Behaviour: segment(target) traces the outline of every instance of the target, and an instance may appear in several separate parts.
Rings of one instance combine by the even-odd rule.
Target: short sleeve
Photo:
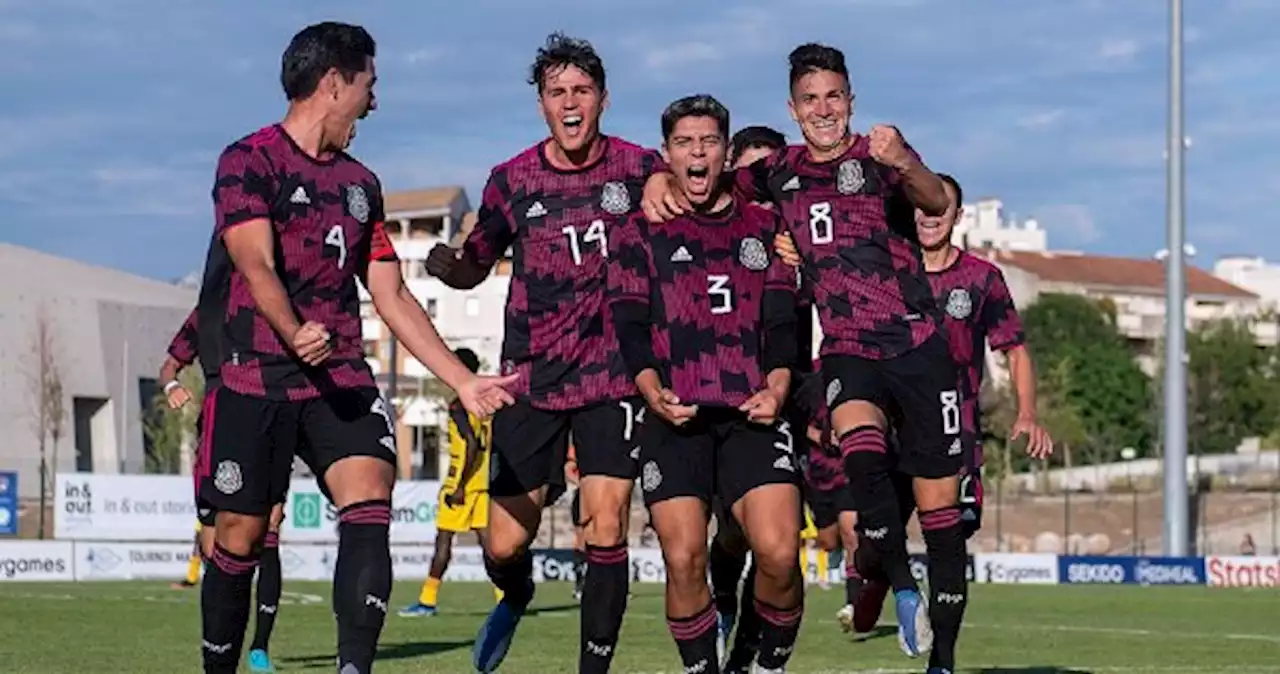
[[[1023,325],[1002,273],[997,269],[993,269],[988,278],[981,318],[991,348],[1000,351],[1006,351],[1025,344]]]
[[[238,142],[224,150],[218,161],[212,197],[215,207],[215,234],[220,237],[229,229],[248,221],[270,217],[276,186],[274,170],[262,149]]]
[[[196,359],[198,344],[198,309],[193,309],[171,341],[167,351],[168,355],[184,366],[190,365]]]

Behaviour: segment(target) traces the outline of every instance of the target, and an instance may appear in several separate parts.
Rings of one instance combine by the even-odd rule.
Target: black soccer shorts
[[[796,459],[794,438],[790,423],[782,421],[769,426],[751,423],[738,410],[705,408],[694,419],[679,428],[652,416],[642,432],[640,451],[642,492],[647,506],[678,497],[697,497],[709,505],[718,496],[727,515],[734,504],[754,488],[770,484],[799,484],[799,466]]]
[[[545,486],[549,487],[546,503],[553,503],[565,490],[564,468],[570,436],[572,435],[580,476],[585,477],[594,475],[634,480],[637,473],[640,433],[647,415],[643,401],[638,397],[630,397],[622,400],[603,402],[574,410],[554,411],[536,409],[523,399],[498,411],[493,418],[493,450],[491,459],[495,464],[490,490],[491,497],[506,497],[523,495]]]
[[[209,509],[256,516],[268,516],[273,505],[285,501],[295,455],[301,457],[318,479],[323,492],[329,496],[323,477],[328,468],[339,460],[354,456],[374,456],[395,465],[395,439],[388,409],[376,389],[351,389],[304,401],[282,401],[247,396],[222,388],[212,394],[202,438],[198,501]]]
[[[845,355],[823,356],[821,368],[826,382],[826,398],[832,411],[847,401],[868,401],[878,406],[895,427],[898,444],[897,469],[914,477],[935,478],[954,476],[961,472],[972,438],[963,431],[960,373],[951,356],[945,336],[938,332],[917,348],[896,358],[877,360]]]
[[[812,514],[814,526],[819,530],[824,529],[838,522],[840,513],[847,512],[856,512],[852,489],[846,485],[830,490],[818,490],[811,486],[806,486],[804,493],[806,501]]]

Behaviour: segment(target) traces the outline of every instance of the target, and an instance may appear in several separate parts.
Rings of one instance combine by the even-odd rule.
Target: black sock
[[[883,569],[878,551],[863,534],[859,533],[859,545],[854,554],[854,564],[860,578],[865,582],[887,581]]]
[[[254,637],[251,646],[251,650],[269,650],[269,642],[277,614],[282,591],[282,571],[278,543],[278,532],[268,532],[264,541],[263,550],[258,572],[255,602],[257,606],[257,614]]]
[[[503,592],[503,602],[522,611],[533,598],[534,586],[532,580],[532,555],[526,550],[513,560],[501,563],[486,555],[484,557],[486,570],[493,585]]]
[[[588,569],[587,554],[586,549],[574,549],[573,554],[575,577],[575,590],[580,594],[583,590],[586,574]]]
[[[235,674],[240,658],[243,641],[249,618],[254,570],[258,562],[257,556],[241,556],[232,554],[215,543],[212,558],[207,561],[201,589],[202,643],[204,670],[205,674]]]
[[[736,628],[733,648],[730,655],[729,662],[746,666],[750,664],[760,644],[762,626],[755,607],[755,592],[754,587],[756,575],[756,566],[754,561],[747,571],[743,583],[738,622]]]
[[[713,598],[718,612],[722,614],[735,615],[738,608],[738,588],[746,562],[746,555],[736,555],[725,548],[717,537],[712,541],[709,551],[709,567]]]
[[[927,549],[929,582],[931,597],[929,604],[929,616],[935,636],[929,666],[955,670],[955,650],[959,632],[967,602],[967,583],[965,571],[967,553],[960,509],[951,507],[918,514]]]
[[[580,616],[580,674],[608,673],[615,651],[627,603],[629,583],[629,560],[627,543],[608,547],[587,546],[588,570],[583,588]]]
[[[875,547],[889,581],[895,591],[919,589],[911,574],[906,548],[906,530],[899,513],[899,504],[894,484],[890,475],[884,432],[876,427],[864,426],[855,429],[844,436],[840,442],[846,473],[852,488],[863,534],[864,543]]]
[[[340,674],[368,674],[371,670],[380,634],[386,616],[392,581],[392,567],[389,547],[390,501],[374,500],[351,504],[339,511],[339,545],[333,589],[333,603],[338,625],[338,660]]]
[[[686,672],[694,672],[716,674],[720,672],[716,648],[717,634],[717,617],[714,601],[692,616],[680,618],[668,616],[667,620],[670,632],[675,640]]]
[[[769,605],[757,599],[755,603],[756,610],[764,627],[762,631],[757,660],[758,667],[767,670],[781,670],[786,664],[793,653],[803,614],[803,603],[791,608],[783,609]]]
[[[846,553],[844,561],[846,604],[852,607],[856,602],[857,596],[863,584],[863,580],[858,570],[853,556]]]

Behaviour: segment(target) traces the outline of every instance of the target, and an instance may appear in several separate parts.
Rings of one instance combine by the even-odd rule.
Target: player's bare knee
[[[271,511],[268,522],[268,530],[272,532],[279,533],[285,518],[284,508],[283,504],[276,504]]]
[[[584,536],[586,543],[596,547],[610,547],[620,545],[626,540],[622,522],[617,513],[606,512],[593,515],[588,521],[584,530]]]
[[[753,552],[753,559],[758,577],[767,585],[771,587],[781,588],[788,587],[794,582],[799,570],[799,544],[789,546],[763,547]]]
[[[826,552],[833,552],[841,547],[842,540],[840,531],[837,525],[831,525],[818,531],[817,542],[820,549]]]
[[[706,546],[695,544],[691,541],[687,544],[671,545],[663,550],[663,554],[668,581],[683,588],[695,587],[701,582],[705,582],[708,556]]]
[[[936,479],[914,478],[912,487],[918,510],[924,512],[957,506],[959,499],[959,475]]]
[[[260,549],[267,530],[267,518],[262,516],[248,515],[223,511],[217,514],[215,537],[217,545],[234,555],[249,556]]]
[[[339,460],[327,469],[322,478],[331,495],[335,506],[340,509],[349,505],[369,501],[390,501],[395,479],[394,466],[381,458],[365,456],[353,456]]]
[[[868,401],[856,400],[850,400],[837,407],[832,414],[832,425],[837,437],[842,436],[848,432],[860,426],[875,426],[882,429],[887,428],[887,420],[882,410],[876,405]]]

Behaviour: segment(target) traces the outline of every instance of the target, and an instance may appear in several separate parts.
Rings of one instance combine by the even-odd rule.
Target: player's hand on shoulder
[[[442,243],[433,247],[429,252],[425,262],[425,267],[428,273],[436,277],[443,277],[449,275],[462,255],[462,251]]]
[[[467,411],[479,417],[488,417],[503,407],[514,403],[514,399],[506,389],[519,379],[518,373],[502,376],[473,375],[460,386],[457,391],[458,397]]]
[[[799,267],[802,261],[797,248],[791,235],[789,232],[781,232],[775,235],[774,241],[775,251],[783,262],[788,265],[794,267]]]
[[[871,157],[878,162],[899,170],[902,170],[909,167],[913,159],[900,132],[896,127],[888,125],[875,125],[869,133]]]
[[[650,222],[657,223],[667,222],[681,215],[692,208],[686,197],[678,188],[674,175],[665,172],[661,172],[650,176],[646,182],[642,196],[641,205],[645,216]]]
[[[307,321],[295,332],[290,341],[290,345],[296,355],[305,363],[313,366],[318,365],[330,356],[333,350],[330,334],[323,324],[313,321]]]
[[[754,423],[770,425],[776,421],[783,402],[776,392],[766,388],[758,392],[737,408],[747,414],[748,420]]]

